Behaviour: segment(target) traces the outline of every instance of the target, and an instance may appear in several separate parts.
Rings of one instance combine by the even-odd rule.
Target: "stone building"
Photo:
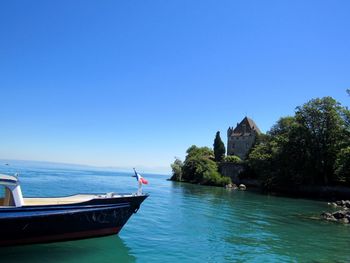
[[[245,117],[241,122],[237,124],[236,128],[230,127],[227,132],[228,141],[227,146],[227,155],[235,155],[241,158],[241,159],[245,159],[247,154],[253,145],[255,141],[257,135],[261,133],[261,132],[253,120],[247,117]]]

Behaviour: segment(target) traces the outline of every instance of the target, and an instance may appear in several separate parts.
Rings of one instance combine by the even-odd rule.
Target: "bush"
[[[170,179],[170,180],[177,181],[182,181],[182,173],[183,163],[180,159],[176,158],[173,164],[171,164],[172,172],[173,175],[172,176]]]
[[[207,147],[203,147],[191,146],[187,151],[187,155],[182,168],[182,180],[188,182],[206,185],[210,185],[223,186],[232,182],[230,178],[221,176],[218,171],[218,167],[214,159],[214,154],[212,150]]]
[[[225,156],[224,158],[224,162],[234,163],[235,164],[239,164],[243,163],[243,162],[240,157],[239,157],[235,155],[228,155],[230,156]]]

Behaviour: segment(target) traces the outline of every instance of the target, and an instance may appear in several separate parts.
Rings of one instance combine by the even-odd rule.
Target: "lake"
[[[201,186],[167,181],[168,176],[144,174],[149,183],[143,190],[151,195],[143,204],[137,214],[133,215],[118,236],[114,236],[76,241],[4,248],[0,248],[0,262],[105,262],[312,262],[350,262],[350,226],[309,219],[328,209],[326,202],[301,199],[295,199],[262,195],[247,191],[233,191],[222,188]],[[131,173],[125,173],[101,170],[23,165],[18,165],[14,168],[1,165],[0,172],[19,172],[24,196],[52,196],[94,192],[136,192],[137,184]]]

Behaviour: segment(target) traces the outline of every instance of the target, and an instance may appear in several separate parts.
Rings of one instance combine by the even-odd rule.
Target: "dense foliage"
[[[247,160],[248,169],[256,175],[261,181],[266,190],[295,187],[302,185],[335,185],[340,183],[349,182],[350,154],[350,139],[349,112],[347,108],[342,106],[331,97],[325,97],[320,99],[314,99],[301,106],[296,108],[295,116],[281,118],[271,129],[268,134],[258,141],[250,153]]]
[[[222,140],[221,141],[220,133],[221,132],[217,131],[214,141],[214,142],[213,146],[214,150],[215,161],[217,162],[221,162],[223,159],[225,155],[226,150],[224,144]]]
[[[173,164],[171,164],[172,171],[173,175],[172,174],[171,180],[176,181],[182,181],[182,171],[183,163],[180,159],[176,158]]]
[[[338,155],[338,156],[335,167],[336,167],[336,171],[335,172],[338,179],[345,182],[350,185],[350,147],[345,147],[347,148],[343,148]]]
[[[216,162],[214,160],[214,151],[207,147],[199,147],[192,145],[187,151],[187,155],[185,160],[182,165],[178,159],[172,164],[173,174],[172,180],[181,181],[206,185],[210,185],[223,186],[227,184],[231,183],[231,179],[227,177],[221,176],[218,171],[218,167]],[[180,170],[177,168],[181,167]]]
[[[243,163],[243,162],[240,157],[239,157],[235,155],[227,155],[229,156],[225,156],[223,160],[225,162],[237,164],[239,164]]]

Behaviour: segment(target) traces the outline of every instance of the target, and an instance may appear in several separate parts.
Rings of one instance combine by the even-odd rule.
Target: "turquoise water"
[[[137,214],[133,215],[118,236],[114,236],[77,241],[6,248],[0,248],[0,262],[154,262],[350,262],[350,227],[311,219],[328,208],[325,202],[267,196],[249,192],[230,191],[222,188],[200,186],[166,181],[167,176],[155,175],[144,175],[151,183],[144,188],[150,195]],[[15,170],[21,172],[22,189],[25,196],[44,196],[94,192],[135,192],[137,187],[134,179],[131,174],[101,171],[21,166]],[[0,167],[0,172],[8,171],[9,167]]]

